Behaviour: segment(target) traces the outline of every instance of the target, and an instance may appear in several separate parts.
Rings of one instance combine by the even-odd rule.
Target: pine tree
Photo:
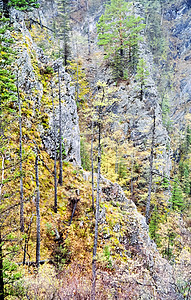
[[[111,4],[106,4],[105,13],[101,16],[97,25],[98,39],[98,45],[103,46],[105,51],[105,59],[109,58],[112,63],[114,72],[114,78],[122,78],[125,73],[125,68],[128,63],[130,72],[135,56],[137,56],[138,42],[140,39],[139,32],[145,27],[142,23],[142,19],[140,17],[136,17],[131,14],[130,8],[130,4],[123,0],[111,0]]]

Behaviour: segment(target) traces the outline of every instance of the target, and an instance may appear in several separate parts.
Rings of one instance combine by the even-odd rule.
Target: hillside
[[[191,45],[190,41],[191,3],[187,0],[142,0],[134,2],[122,0],[101,1],[81,0],[43,0],[39,1],[11,0],[0,2],[0,151],[0,300],[11,299],[187,299],[191,296],[190,273],[190,226],[191,166],[190,83]]]

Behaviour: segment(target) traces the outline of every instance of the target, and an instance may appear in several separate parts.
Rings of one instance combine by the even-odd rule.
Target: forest
[[[72,299],[135,299],[178,300],[191,298],[191,204],[191,39],[191,1],[185,0],[0,0],[0,300],[25,299],[35,300]]]

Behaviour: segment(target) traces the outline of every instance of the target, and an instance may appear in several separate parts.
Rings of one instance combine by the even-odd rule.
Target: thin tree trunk
[[[0,227],[0,300],[4,300],[4,287],[3,272],[3,255],[2,244],[1,229]]]
[[[3,184],[4,178],[4,164],[5,158],[3,154],[2,156],[2,173],[1,177],[0,192],[0,204],[1,202],[1,197]]]
[[[146,206],[146,213],[145,215],[146,219],[146,223],[149,224],[150,208],[151,197],[152,187],[153,168],[154,149],[155,132],[156,123],[156,119],[155,112],[154,110],[153,118],[153,122],[152,139],[151,146],[150,163],[150,172],[149,183],[148,194]]]
[[[131,196],[133,200],[134,189],[133,191],[133,173],[134,159],[134,152],[131,157]]]
[[[91,51],[90,36],[90,28],[89,24],[90,22],[89,13],[89,9],[88,0],[86,0],[86,9],[88,16],[88,30],[87,34],[88,40],[88,54],[90,57]]]
[[[98,165],[97,184],[97,188],[96,207],[95,228],[94,244],[93,249],[92,271],[92,284],[91,299],[94,300],[95,298],[96,277],[96,263],[97,257],[96,259],[97,249],[98,232],[99,214],[100,187],[101,168],[101,122],[99,119],[98,128]]]
[[[39,184],[39,180],[38,163],[39,159],[38,154],[38,149],[36,149],[36,157],[35,164],[36,182],[36,216],[36,222],[37,230],[36,247],[36,263],[38,269],[40,262],[40,197]]]
[[[62,166],[62,114],[61,97],[61,88],[60,79],[59,66],[58,69],[58,77],[59,93],[59,172],[60,170],[59,177],[59,183],[62,187],[63,183]]]
[[[26,261],[26,255],[28,247],[29,237],[29,233],[31,226],[33,218],[33,214],[32,216],[26,232],[27,236],[25,239],[24,251],[23,260],[23,265],[25,265]]]
[[[77,90],[76,88],[77,97],[76,102],[79,103],[79,72],[78,59],[78,55],[77,58]]]
[[[24,207],[23,190],[23,182],[22,165],[22,120],[21,101],[19,92],[18,75],[17,73],[17,94],[19,106],[19,143],[20,147],[19,149],[20,167],[20,231],[23,232],[24,232]]]
[[[118,174],[118,144],[116,147],[116,154],[115,167],[115,173]],[[118,176],[117,179],[118,181]]]
[[[53,87],[51,82],[51,87],[52,103],[53,119],[53,128],[54,144],[54,212],[57,213],[57,171],[56,164],[57,160],[56,141],[56,126],[55,113],[54,102]]]
[[[94,199],[94,164],[93,149],[93,134],[94,126],[94,122],[92,119],[91,134],[91,171],[92,175],[91,173],[92,177],[92,208],[93,212],[95,212]]]

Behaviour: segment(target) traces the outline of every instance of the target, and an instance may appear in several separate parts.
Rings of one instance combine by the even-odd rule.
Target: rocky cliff
[[[19,38],[18,51],[18,58],[16,62],[18,69],[18,81],[19,87],[25,96],[25,101],[29,101],[35,115],[35,111],[40,109],[41,106],[45,114],[46,114],[43,127],[43,122],[38,124],[38,128],[45,148],[51,157],[54,145],[53,122],[51,103],[51,86],[52,84],[53,92],[54,102],[58,104],[58,79],[57,75],[53,76],[51,80],[48,77],[51,73],[58,74],[58,66],[60,72],[62,111],[62,135],[65,160],[72,162],[77,165],[81,165],[80,152],[80,140],[78,119],[77,110],[75,99],[75,90],[70,84],[71,80],[70,76],[65,70],[62,59],[55,60],[49,56],[45,55],[43,51],[36,43],[28,29],[32,27],[31,22],[36,25],[35,20],[39,17],[44,27],[48,24],[42,10],[41,10],[36,14],[30,13],[27,17],[25,13],[14,11],[12,13],[12,22]],[[58,135],[59,137],[58,106],[56,107],[56,128],[57,136],[56,136],[58,148],[59,148]],[[31,122],[28,118],[27,122],[29,130],[31,127]],[[43,32],[38,33],[42,35],[43,40],[45,37]],[[26,25],[26,17],[28,21],[28,28]],[[54,39],[50,35],[49,39]],[[49,33],[52,34],[51,28]]]
[[[115,126],[121,129],[118,143],[127,146],[121,156],[125,160],[126,171],[124,186],[132,200],[129,200],[120,186],[102,177],[101,182],[101,192],[97,264],[97,299],[184,299],[178,277],[173,266],[159,254],[156,244],[151,240],[145,218],[138,210],[133,200],[137,200],[140,211],[144,212],[148,191],[148,179],[154,109],[156,114],[154,169],[160,175],[170,176],[171,163],[170,137],[163,123],[160,93],[158,92],[152,54],[144,36],[140,46],[140,56],[144,58],[149,73],[144,88],[143,97],[140,97],[139,83],[133,75],[126,80],[113,81],[111,70],[103,58],[103,50],[97,47],[96,24],[104,10],[101,0],[92,5],[88,12],[86,1],[72,1],[71,17],[73,26],[73,37],[75,41],[75,48],[70,39],[71,57],[79,59],[92,93],[84,96],[86,103],[90,104],[95,91],[95,87],[98,80],[106,82],[108,86],[116,89],[112,96],[118,100],[112,111],[118,119],[112,123],[110,130]],[[42,5],[40,9],[34,12],[24,13],[13,10],[11,19],[15,30],[16,47],[18,51],[15,74],[18,74],[18,85],[25,104],[22,116],[26,128],[23,133],[23,138],[26,143],[30,140],[29,132],[34,131],[33,119],[36,118],[35,129],[39,133],[43,148],[43,166],[40,171],[41,188],[42,228],[42,258],[54,265],[45,274],[39,273],[39,282],[28,275],[25,282],[27,287],[26,298],[32,299],[34,295],[40,299],[89,299],[91,292],[91,267],[95,217],[91,207],[91,174],[69,164],[64,164],[64,187],[58,187],[58,214],[53,212],[53,147],[54,136],[53,131],[52,98],[56,105],[56,113],[57,145],[59,132],[58,117],[59,78],[61,83],[63,154],[65,161],[81,166],[79,120],[75,98],[76,92],[71,75],[63,66],[63,61],[58,56],[58,41],[54,31],[54,24],[58,8],[54,1],[40,1]],[[164,13],[165,23],[172,29],[170,38],[172,50],[169,54],[175,62],[178,69],[175,80],[182,71],[179,82],[179,87],[174,91],[174,111],[172,115],[173,120],[180,123],[186,112],[190,112],[189,104],[190,94],[190,71],[187,65],[190,58],[189,37],[183,33],[183,28],[189,31],[190,23],[188,16],[190,9],[190,1],[182,2],[177,6],[168,7]],[[182,255],[182,260],[177,260],[179,274],[182,261],[184,261],[185,274],[182,267],[180,279],[188,284],[189,248],[184,247],[182,236],[188,233],[178,235],[175,228],[179,221],[184,228],[184,223],[179,214],[173,211],[174,223],[166,226],[170,213],[169,197],[170,193],[169,186],[163,189],[161,176],[156,181],[154,187],[153,207],[159,205],[163,218],[160,224],[164,233],[161,241],[164,256],[172,257],[175,250]],[[85,132],[90,123],[80,106],[80,123]],[[29,259],[34,256],[34,235],[29,242],[28,253]],[[35,189],[34,175],[31,168],[26,177]],[[34,203],[26,204],[27,210],[33,217]],[[137,14],[142,14],[140,4],[135,4],[134,8]],[[27,225],[36,231],[34,225],[26,216]],[[133,153],[128,152],[128,145],[133,145]],[[35,162],[29,157],[30,169]],[[25,182],[25,191],[29,190],[29,184]],[[178,109],[180,94],[182,106]],[[177,39],[184,40],[183,46],[180,40],[177,47]],[[134,185],[134,191],[130,190],[130,184]],[[179,16],[186,21],[180,23]],[[186,68],[181,71],[182,65]],[[136,197],[139,192],[141,197]]]

